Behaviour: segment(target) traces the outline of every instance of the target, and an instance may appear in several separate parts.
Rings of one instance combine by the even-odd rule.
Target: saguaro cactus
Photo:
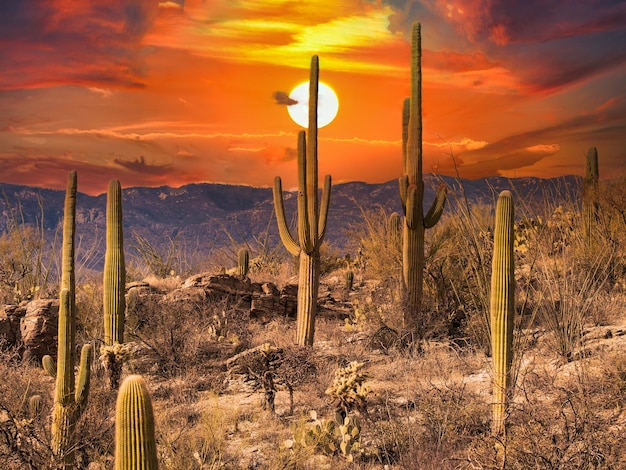
[[[331,188],[331,176],[327,175],[324,182],[321,207],[318,207],[317,114],[318,98],[319,65],[318,56],[313,56],[311,62],[309,97],[308,143],[305,131],[301,131],[298,136],[298,243],[291,235],[286,218],[282,196],[282,185],[280,177],[275,177],[273,196],[279,231],[282,241],[289,252],[300,259],[297,316],[297,345],[313,345],[315,319],[317,308],[317,299],[319,284],[320,255],[319,250],[325,235]]]
[[[68,178],[65,206],[63,233],[62,266],[60,300],[58,324],[58,354],[56,380],[51,432],[52,436],[52,450],[61,468],[74,468],[75,426],[86,404],[90,383],[90,367],[92,351],[90,344],[82,347],[77,385],[74,376],[75,315],[74,264],[75,215],[77,178],[75,172],[71,172]]]
[[[402,241],[402,218],[399,213],[394,212],[389,216],[388,225],[388,236],[391,248],[395,249],[399,249],[401,245]]]
[[[238,275],[243,276],[247,276],[249,269],[249,253],[247,249],[241,248],[238,252],[238,264],[237,271]]]
[[[493,411],[492,430],[495,435],[502,435],[505,430],[505,420],[512,383],[511,372],[511,366],[513,358],[513,338],[514,316],[515,312],[514,303],[515,280],[514,275],[514,205],[511,191],[502,191],[499,196],[496,211],[496,218],[494,232],[494,247],[492,265],[490,311],[491,340],[493,363]]]
[[[119,390],[116,406],[116,431],[115,470],[154,470],[158,468],[153,410],[151,400],[142,377],[138,375],[131,375],[124,380]]]
[[[599,176],[598,153],[596,147],[589,147],[586,157],[586,170],[583,182],[583,214],[583,227],[585,240],[589,243],[591,242],[594,228],[597,217],[598,206],[597,199],[597,190],[599,182]]]
[[[411,73],[411,97],[405,100],[402,115],[402,142],[404,175],[399,179],[400,193],[404,213],[403,242],[403,275],[405,298],[404,327],[411,330],[417,330],[423,289],[424,249],[425,229],[431,228],[438,222],[444,209],[446,198],[446,188],[443,184],[438,188],[435,200],[427,214],[423,216],[424,185],[422,171],[422,112],[421,89],[422,80],[421,71],[421,30],[420,23],[414,23],[412,31]]]
[[[111,180],[108,186],[106,216],[106,245],[103,286],[104,334],[104,342],[103,355],[105,366],[109,376],[109,384],[112,390],[118,388],[122,365],[111,346],[123,343],[125,310],[125,280],[126,276],[125,267],[123,237],[122,206],[122,195],[121,186],[118,180]]]

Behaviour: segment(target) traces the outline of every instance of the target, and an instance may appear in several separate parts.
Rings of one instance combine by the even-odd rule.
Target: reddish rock
[[[11,347],[18,345],[21,339],[20,328],[20,322],[26,313],[26,307],[21,305],[4,305],[0,307],[0,344]]]
[[[27,304],[25,316],[21,319],[20,328],[21,337],[25,351],[25,357],[41,360],[44,355],[49,354],[56,357],[58,326],[58,319],[59,301],[55,299],[34,300]]]

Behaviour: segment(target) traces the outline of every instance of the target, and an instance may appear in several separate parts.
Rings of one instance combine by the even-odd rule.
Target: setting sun
[[[323,82],[319,82],[318,89],[318,128],[324,127],[333,121],[338,113],[339,105],[338,97],[332,88]],[[291,118],[299,125],[303,127],[308,127],[308,120],[309,104],[308,100],[309,88],[309,81],[297,85],[289,94],[289,98],[297,103],[288,106],[288,111]]]

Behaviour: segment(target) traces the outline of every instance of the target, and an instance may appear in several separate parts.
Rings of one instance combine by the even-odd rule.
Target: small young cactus
[[[582,212],[584,236],[586,241],[590,244],[592,239],[596,221],[598,216],[598,210],[597,193],[599,181],[599,176],[598,153],[596,147],[589,147],[586,157],[586,172],[583,181],[583,195]]]
[[[345,272],[345,286],[348,291],[352,290],[354,279],[354,272],[351,270],[349,270]]]
[[[32,418],[36,418],[41,412],[43,404],[41,395],[35,394],[37,395],[32,395],[29,399],[29,409],[30,417]]]
[[[238,252],[238,261],[237,274],[244,277],[248,275],[249,269],[249,253],[247,249],[241,248]]]
[[[337,411],[341,416],[342,420],[353,410],[364,410],[366,406],[367,397],[369,393],[369,388],[365,383],[369,376],[361,370],[365,364],[354,361],[344,367],[336,370],[333,382],[327,389],[325,393],[331,397],[336,403]]]
[[[393,212],[389,217],[388,223],[388,227],[389,247],[395,249],[401,246],[402,242],[402,218],[399,213]]]
[[[496,435],[501,435],[505,433],[505,420],[512,386],[511,369],[513,357],[513,333],[515,309],[514,302],[515,281],[514,272],[514,205],[511,191],[502,191],[497,202],[492,266],[490,312],[490,319],[493,365],[493,409],[492,432]]]
[[[122,383],[119,390],[116,407],[116,420],[115,470],[154,470],[158,469],[153,410],[151,400],[142,377],[138,375],[130,375]]]
[[[44,355],[42,358],[42,366],[45,372],[49,375],[54,378],[56,377],[57,366],[53,358],[49,355]]]

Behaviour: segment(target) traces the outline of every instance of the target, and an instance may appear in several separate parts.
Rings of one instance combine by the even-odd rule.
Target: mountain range
[[[207,183],[199,183],[177,187],[133,187],[123,189],[123,204],[126,252],[133,252],[138,236],[147,241],[158,251],[162,252],[175,243],[197,257],[208,257],[217,249],[263,239],[274,245],[280,243],[274,213],[271,188]],[[425,208],[429,207],[437,185],[443,183],[448,187],[448,204],[454,205],[466,200],[470,205],[480,202],[493,205],[500,190],[510,189],[529,207],[541,205],[547,199],[552,202],[577,199],[582,179],[576,175],[550,179],[494,177],[476,180],[461,180],[427,174],[425,178]],[[345,249],[351,228],[362,219],[362,212],[382,207],[387,213],[401,212],[398,181],[377,184],[353,182],[333,184],[326,241],[339,250]],[[0,183],[0,231],[5,231],[14,223],[43,224],[47,240],[53,240],[55,233],[59,234],[63,216],[64,191]],[[89,250],[94,269],[101,269],[105,244],[106,194],[91,196],[80,192],[80,181],[77,201],[76,232],[82,249]],[[286,214],[295,224],[297,192],[284,192]]]

